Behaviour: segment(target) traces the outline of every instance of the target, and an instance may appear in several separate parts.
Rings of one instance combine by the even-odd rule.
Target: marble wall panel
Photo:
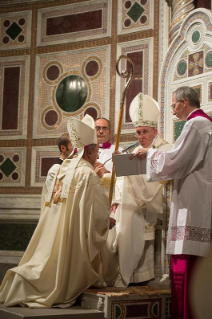
[[[25,172],[26,162],[26,148],[24,147],[9,147],[5,148],[0,148],[0,179],[1,187],[24,187],[25,185],[25,178],[26,170]]]
[[[12,12],[4,14],[0,14],[0,40],[1,38],[0,45],[0,51],[3,50],[16,49],[20,48],[22,49],[31,47],[30,46],[31,42],[31,18],[32,14],[31,11],[25,11],[21,12]]]
[[[0,136],[2,140],[11,139],[25,139],[27,136],[27,123],[28,105],[29,83],[29,56],[24,56],[22,57],[16,57],[0,58],[0,77],[3,81],[0,81],[0,105],[2,106],[0,109]]]
[[[57,146],[42,146],[38,147],[33,147],[32,149],[32,153],[31,174],[31,186],[36,187],[42,187],[46,179],[46,176],[48,172],[52,165],[57,163],[60,156],[60,153]]]
[[[152,0],[139,0],[141,1],[132,0],[126,1],[118,0],[118,17],[117,21],[118,27],[118,34],[125,34],[149,29],[153,29],[154,25],[154,1]]]
[[[81,118],[87,113],[94,117],[99,116],[109,116],[109,103],[110,81],[109,75],[110,55],[110,46],[104,46],[102,47],[93,48],[82,50],[77,50],[53,54],[43,54],[37,56],[36,75],[36,79],[35,106],[33,136],[35,138],[45,138],[58,137],[65,132],[67,132],[67,121],[71,116]],[[79,88],[79,92],[75,94],[77,86]]]
[[[37,39],[37,45],[40,46],[78,41],[101,38],[110,36],[111,6],[111,0],[105,0],[101,1],[91,1],[76,3],[58,7],[42,9],[38,10]]]
[[[15,221],[19,221],[17,222],[24,221],[32,222],[38,220],[40,215],[41,201],[41,195],[25,194],[0,194],[0,222],[9,223],[7,222]]]
[[[134,127],[130,119],[129,114],[129,110],[130,104],[134,97],[140,92],[147,94],[152,95],[153,64],[153,38],[146,38],[146,39],[119,44],[118,43],[117,58],[121,55],[127,55],[133,61],[135,71],[134,76],[126,95],[126,100],[123,120],[122,125],[122,134],[125,134],[134,132]],[[121,78],[117,76],[116,87],[116,123],[118,123],[119,109],[122,96],[127,80],[128,79]],[[121,63],[120,70],[129,70],[129,66],[126,61],[127,60],[123,60],[119,62]]]

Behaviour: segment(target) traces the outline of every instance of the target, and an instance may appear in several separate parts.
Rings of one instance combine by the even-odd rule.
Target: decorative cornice
[[[24,4],[31,4],[39,2],[41,2],[41,0],[2,0],[4,1],[0,1],[0,7],[7,7],[9,5]],[[51,2],[56,0],[42,0],[42,2]]]

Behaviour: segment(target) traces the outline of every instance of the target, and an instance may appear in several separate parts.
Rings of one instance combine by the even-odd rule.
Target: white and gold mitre
[[[139,93],[133,100],[130,105],[130,107],[129,111],[130,117],[135,127],[142,126],[144,126],[157,127],[158,117],[159,117],[160,109],[158,104],[157,101],[148,95],[141,93]]]
[[[86,114],[82,121],[76,118],[70,118],[67,124],[67,127],[73,147],[78,149],[91,144],[97,144],[97,138],[95,128],[95,123],[92,117],[87,114]]]

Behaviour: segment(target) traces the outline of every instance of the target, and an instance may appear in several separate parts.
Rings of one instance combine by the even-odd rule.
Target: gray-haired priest
[[[74,118],[69,120],[68,129],[73,147],[78,149],[78,157],[64,160],[63,164],[58,166],[58,171],[48,175],[47,192],[45,198],[45,205],[38,224],[26,251],[19,265],[15,268],[8,270],[0,288],[0,300],[7,306],[22,305],[34,308],[50,307],[54,305],[70,306],[85,289],[91,286],[105,287],[104,274],[107,263],[105,252],[106,246],[105,244],[109,227],[109,202],[99,178],[94,171],[93,167],[98,157],[98,148],[94,122],[90,116],[86,115],[82,122]]]
[[[132,283],[146,282],[154,278],[154,250],[155,228],[158,218],[162,220],[163,206],[162,202],[163,196],[162,186],[159,182],[151,183],[147,183],[146,175],[134,175],[117,178],[115,190],[115,199],[113,203],[112,208],[115,214],[117,225],[109,235],[107,244],[110,248],[111,256],[110,267],[108,273],[107,280],[118,287],[125,287]],[[158,135],[157,124],[159,113],[159,107],[157,102],[149,96],[139,93],[133,100],[130,106],[130,116],[136,130],[135,134],[140,145],[134,151],[135,153],[138,149],[150,147],[158,149],[168,150],[172,147]],[[116,258],[118,254],[118,268],[116,267],[117,263]],[[115,270],[119,271],[114,279]],[[114,259],[112,256],[114,252]]]

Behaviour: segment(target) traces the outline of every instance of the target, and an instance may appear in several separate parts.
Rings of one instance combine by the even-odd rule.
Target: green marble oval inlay
[[[197,43],[199,41],[200,37],[200,32],[196,30],[196,31],[193,32],[192,37],[192,41],[193,43]]]
[[[206,63],[207,67],[212,67],[212,52],[211,52],[207,54],[206,59]]]
[[[68,112],[74,112],[80,109],[84,104],[86,100],[88,93],[88,89],[87,84],[83,78],[77,75],[69,75],[60,82],[56,90],[56,100],[59,106],[63,111]]]
[[[178,74],[182,76],[183,75],[184,75],[187,69],[187,65],[186,62],[182,61],[183,62],[179,62],[177,69]]]

